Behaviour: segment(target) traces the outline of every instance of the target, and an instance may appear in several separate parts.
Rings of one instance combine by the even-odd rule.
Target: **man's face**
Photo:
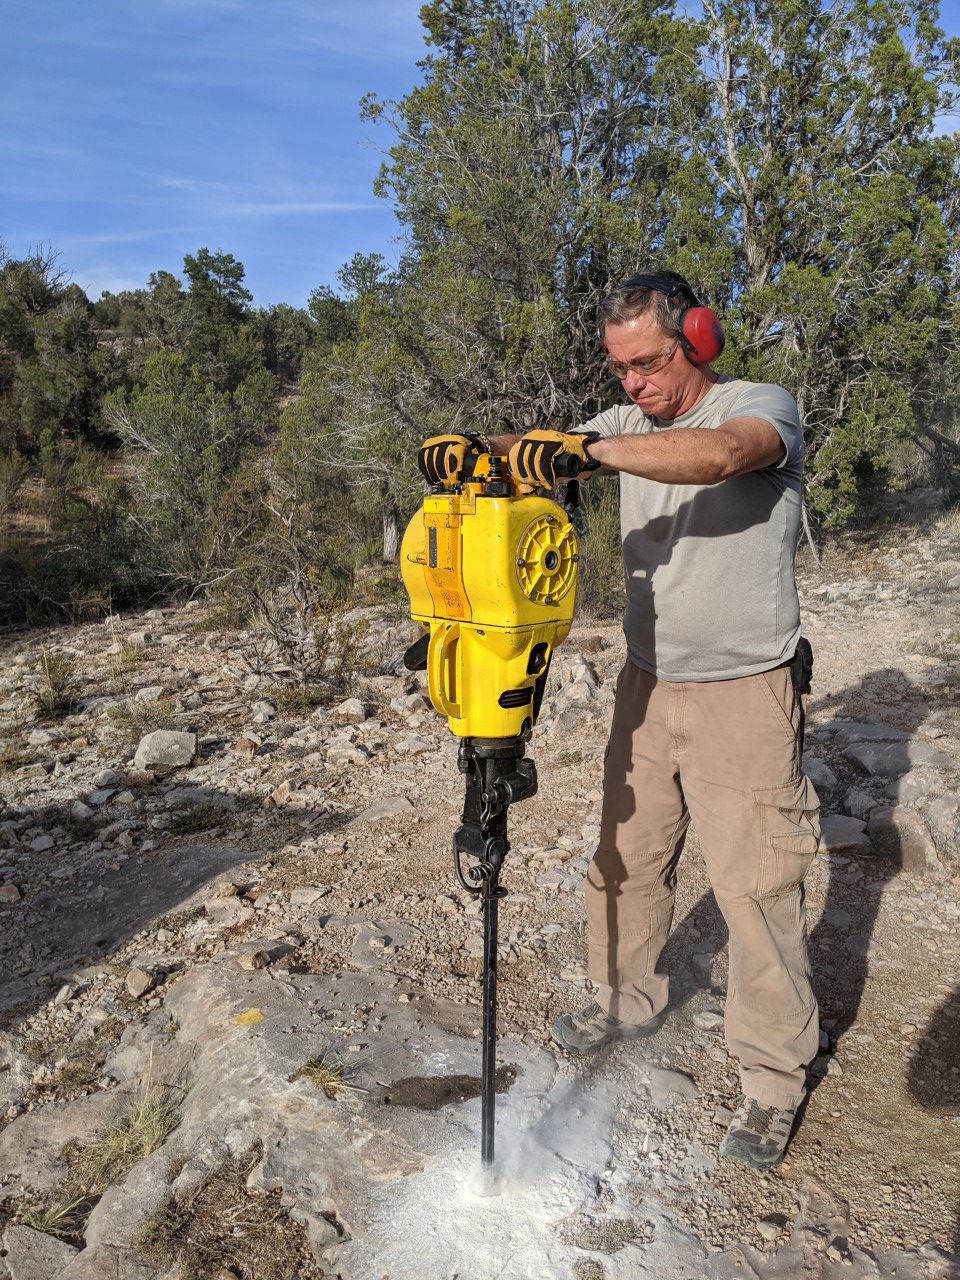
[[[673,349],[669,359],[655,372],[641,373],[632,367],[619,379],[628,398],[649,415],[668,420],[675,418],[691,409],[704,394],[704,372],[687,360],[676,339],[665,333],[651,313],[647,312],[625,323],[609,325],[603,334],[610,359],[627,365],[652,361]]]

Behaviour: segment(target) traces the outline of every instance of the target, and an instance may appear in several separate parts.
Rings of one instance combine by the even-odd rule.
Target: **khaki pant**
[[[642,1022],[657,1014],[668,1004],[668,978],[656,968],[673,920],[677,868],[689,819],[695,823],[715,897],[729,929],[729,973],[725,1026],[728,1049],[739,1061],[743,1092],[765,1105],[795,1106],[805,1093],[805,1069],[818,1050],[818,1020],[807,951],[803,881],[819,842],[819,802],[812,784],[800,772],[799,714],[788,668],[782,667],[754,676],[705,683],[660,681],[628,661],[619,677],[613,722],[604,765],[604,798],[599,845],[586,875],[590,978],[600,987],[598,1003],[623,1021]]]

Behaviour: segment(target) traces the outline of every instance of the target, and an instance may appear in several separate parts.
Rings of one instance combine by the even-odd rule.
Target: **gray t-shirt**
[[[715,428],[734,416],[750,416],[768,420],[781,436],[787,451],[780,464],[710,485],[672,485],[621,473],[621,524],[627,596],[624,626],[630,660],[668,681],[702,681],[735,678],[773,668],[792,657],[800,633],[799,604],[793,567],[800,530],[803,442],[796,403],[786,390],[771,384],[757,384],[722,376],[692,410],[671,422],[650,417],[634,404],[612,407],[579,428],[608,436],[690,428]]]

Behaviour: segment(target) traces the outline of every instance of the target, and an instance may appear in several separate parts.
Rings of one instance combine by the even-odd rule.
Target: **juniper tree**
[[[783,0],[704,0],[696,59],[673,57],[665,69],[673,145],[686,157],[671,183],[665,259],[700,278],[725,308],[731,339],[726,367],[788,385],[798,398],[808,446],[808,500],[830,524],[851,515],[862,495],[882,479],[896,440],[925,434],[941,370],[953,347],[958,139],[937,133],[938,117],[952,107],[960,41],[946,41],[936,25],[937,5],[929,0]]]

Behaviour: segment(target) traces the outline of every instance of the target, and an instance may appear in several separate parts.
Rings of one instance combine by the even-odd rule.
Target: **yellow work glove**
[[[449,484],[457,479],[464,467],[465,458],[468,453],[489,452],[489,442],[476,432],[468,435],[452,434],[438,436],[427,439],[420,448],[418,459],[419,468],[429,484]]]
[[[601,465],[587,454],[587,445],[600,438],[599,433],[566,433],[550,430],[535,430],[529,432],[513,445],[508,454],[508,470],[520,483],[549,488],[560,478],[573,478],[582,471],[595,469]]]

